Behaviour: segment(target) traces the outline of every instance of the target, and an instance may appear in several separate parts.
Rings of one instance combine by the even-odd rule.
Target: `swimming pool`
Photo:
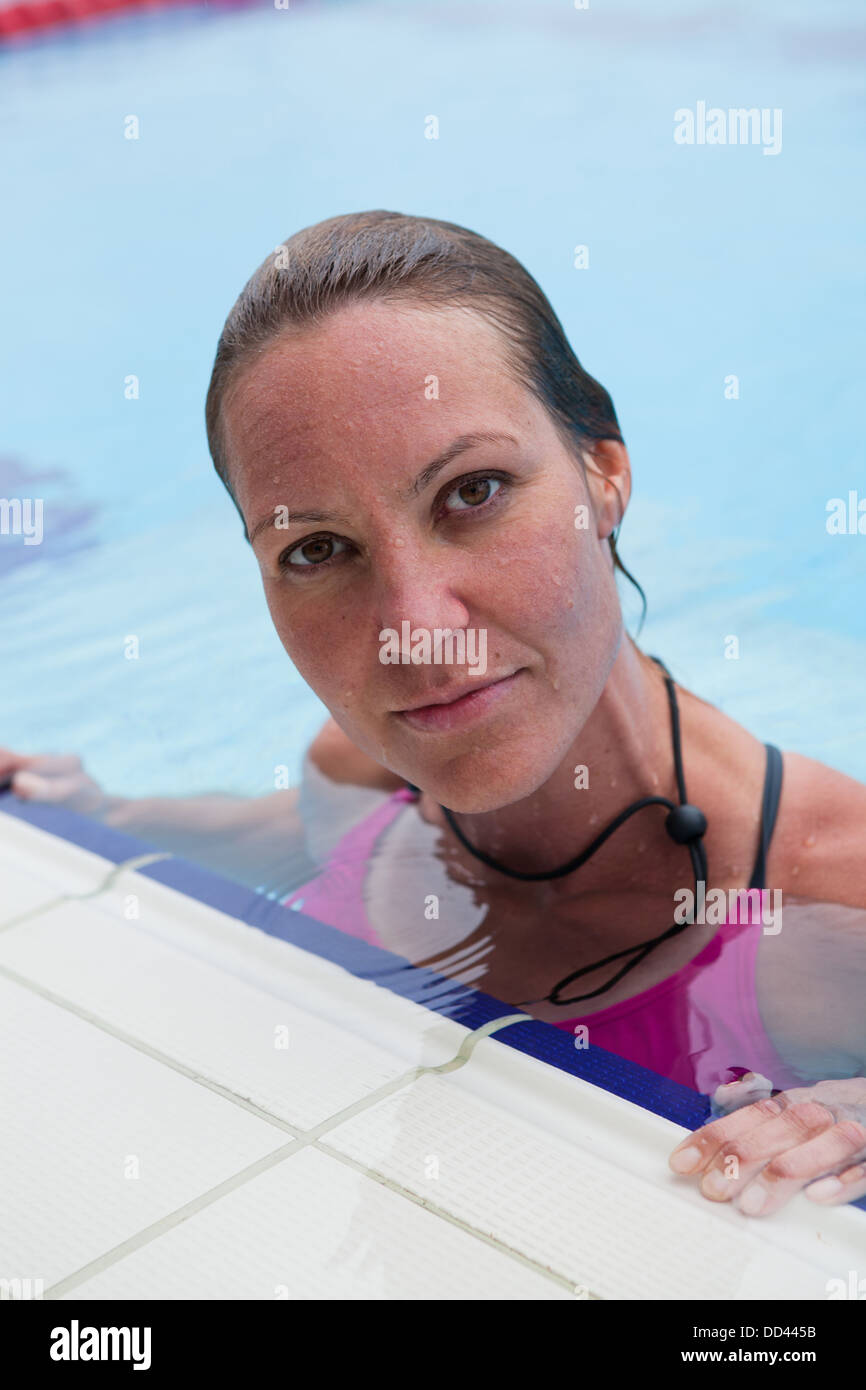
[[[460,221],[508,247],[536,275],[563,321],[579,358],[611,391],[635,467],[635,492],[619,548],[650,600],[641,640],[679,679],[764,737],[866,779],[866,536],[827,533],[827,501],[866,493],[859,415],[863,202],[860,72],[866,29],[854,3],[762,5],[759,11],[668,0],[649,11],[619,3],[581,12],[561,3],[343,3],[213,14],[188,10],[108,21],[0,52],[8,209],[2,228],[6,332],[1,339],[0,497],[44,497],[43,543],[0,535],[0,606],[5,674],[0,742],[23,751],[75,751],[112,792],[271,791],[278,765],[297,773],[302,751],[327,713],[289,664],[270,626],[254,564],[206,452],[202,405],[220,326],[241,285],[270,248],[297,228],[338,212],[382,206]],[[674,112],[700,103],[783,111],[781,152],[767,159],[759,146],[675,144]],[[428,114],[439,116],[439,139],[424,138]],[[128,116],[139,117],[139,139],[123,137]],[[576,245],[589,247],[587,268],[574,268]],[[739,660],[724,657],[729,636],[739,637]],[[138,659],[127,660],[128,637],[138,637]]]

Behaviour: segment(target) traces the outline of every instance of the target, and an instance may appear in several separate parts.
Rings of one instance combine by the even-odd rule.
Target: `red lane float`
[[[28,0],[24,3],[0,7],[0,43],[10,38],[61,25],[77,23],[90,17],[123,10],[136,11],[159,8],[180,4],[193,5],[204,0]]]

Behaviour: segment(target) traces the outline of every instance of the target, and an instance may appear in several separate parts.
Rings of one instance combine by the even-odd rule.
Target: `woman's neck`
[[[677,800],[668,696],[662,670],[625,637],[598,702],[553,775],[531,795],[495,811],[456,816],[461,829],[473,846],[513,869],[527,872],[552,870],[579,854],[622,809],[643,796],[662,795]],[[445,824],[439,806],[425,792],[420,807],[424,820]],[[586,767],[586,785],[576,786],[576,767]]]

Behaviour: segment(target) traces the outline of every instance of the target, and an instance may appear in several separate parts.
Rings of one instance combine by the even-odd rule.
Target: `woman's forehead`
[[[376,306],[367,314],[345,315],[309,331],[284,334],[242,370],[225,395],[223,419],[230,470],[254,485],[275,472],[274,463],[306,460],[313,467],[328,467],[348,453],[371,464],[393,458],[395,450],[412,458],[418,452],[446,445],[448,431],[527,427],[528,394],[490,346],[497,331],[476,315],[455,315],[450,326],[443,323],[444,312],[393,313],[388,306]]]
[[[402,304],[356,303],[333,313],[323,323],[284,330],[239,370],[226,397],[253,403],[256,408],[265,410],[290,398],[296,406],[304,396],[317,404],[339,406],[341,397],[364,395],[428,400],[437,398],[428,388],[433,376],[452,393],[483,377],[486,381],[507,374],[503,341],[498,330],[478,313],[459,308],[427,308]]]

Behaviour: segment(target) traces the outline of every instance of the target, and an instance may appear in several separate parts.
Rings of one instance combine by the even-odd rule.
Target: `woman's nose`
[[[465,586],[461,581],[459,561],[455,564],[456,557],[449,557],[450,563],[428,554],[424,550],[396,537],[376,570],[376,606],[380,630],[386,627],[400,632],[402,623],[408,622],[412,629],[462,629],[470,624],[470,613]]]

